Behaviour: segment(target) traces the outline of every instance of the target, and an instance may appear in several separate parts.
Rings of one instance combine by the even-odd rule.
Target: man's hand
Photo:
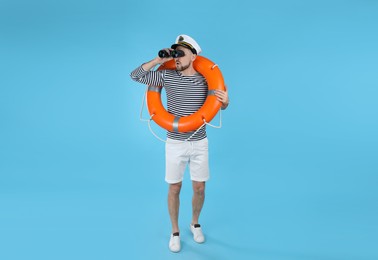
[[[166,62],[173,59],[172,57],[162,58],[161,58],[158,56],[152,60],[148,62],[143,64],[142,67],[145,71],[148,71],[155,67],[156,65],[165,63]],[[163,50],[165,50],[169,53],[174,49],[167,48]]]
[[[222,103],[222,107],[221,108],[222,110],[226,109],[229,103],[229,99],[226,85],[225,87],[225,91],[221,90],[215,90],[215,95],[216,95],[218,100]]]
[[[161,58],[158,56],[154,59],[160,64],[161,64],[173,59],[171,56],[163,58]],[[171,48],[166,48],[161,50],[164,50],[169,54],[174,50]]]

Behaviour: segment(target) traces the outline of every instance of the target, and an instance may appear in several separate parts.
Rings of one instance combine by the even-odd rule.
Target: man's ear
[[[196,59],[197,55],[195,54],[193,54],[191,59],[192,61],[192,62]]]

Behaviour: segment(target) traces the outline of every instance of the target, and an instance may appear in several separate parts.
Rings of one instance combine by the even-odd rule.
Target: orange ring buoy
[[[149,113],[153,120],[160,126],[168,131],[183,132],[188,132],[195,131],[204,124],[204,120],[208,123],[213,119],[221,107],[221,103],[215,95],[214,90],[225,90],[223,77],[218,66],[208,59],[202,56],[197,56],[193,64],[194,69],[205,77],[208,85],[208,95],[202,107],[196,112],[190,115],[182,117],[177,117],[167,112],[162,103],[161,98],[161,87],[157,87],[149,86],[147,93],[147,105]],[[177,69],[174,60],[171,60],[159,66],[158,70],[169,69]]]

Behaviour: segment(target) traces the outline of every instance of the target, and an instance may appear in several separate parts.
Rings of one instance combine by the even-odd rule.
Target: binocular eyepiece
[[[166,51],[168,50],[161,50],[158,52],[158,56],[161,58],[166,58],[170,57],[175,58],[186,56],[185,55],[184,51],[180,50]]]

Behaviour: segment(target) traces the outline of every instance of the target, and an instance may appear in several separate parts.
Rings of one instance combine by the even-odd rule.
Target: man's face
[[[180,50],[184,52],[185,54],[185,56],[176,58],[174,58],[176,66],[176,69],[179,71],[183,71],[190,67],[193,61],[193,57],[194,55],[190,49],[180,46],[179,45],[176,49],[176,50]]]

